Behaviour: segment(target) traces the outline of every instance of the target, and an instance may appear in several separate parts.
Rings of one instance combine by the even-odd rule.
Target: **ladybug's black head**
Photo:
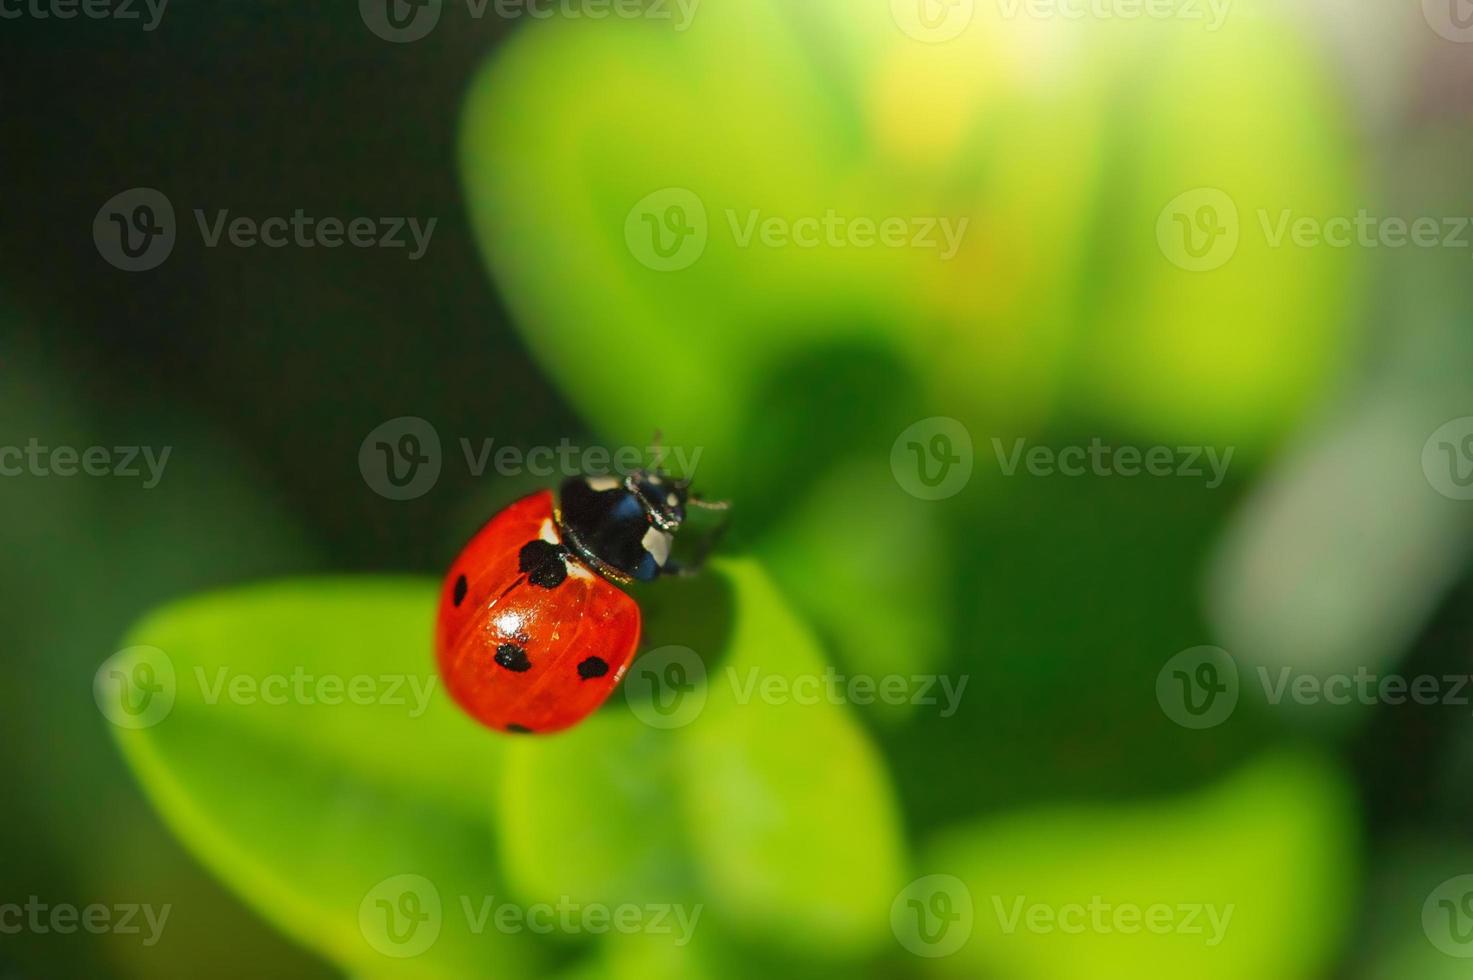
[[[565,479],[560,488],[559,522],[570,546],[597,569],[610,577],[649,581],[657,578],[667,567],[674,535],[684,521],[688,492],[688,482],[674,480],[657,471],[639,470],[627,476],[581,476]]]

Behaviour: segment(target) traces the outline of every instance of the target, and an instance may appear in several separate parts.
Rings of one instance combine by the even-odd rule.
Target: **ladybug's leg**
[[[687,505],[706,510],[717,511],[724,511],[730,509],[730,501],[713,501],[707,500],[698,496],[689,496],[686,501]]]

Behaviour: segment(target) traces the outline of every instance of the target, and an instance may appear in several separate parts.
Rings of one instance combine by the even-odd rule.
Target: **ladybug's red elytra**
[[[674,480],[657,471],[639,470],[627,476],[577,476],[562,482],[557,503],[547,489],[527,496],[500,511],[471,539],[453,563],[443,583],[436,630],[438,670],[452,697],[478,721],[496,730],[515,733],[552,733],[575,725],[602,704],[623,677],[640,641],[641,617],[637,602],[617,585],[684,572],[670,556],[674,537],[684,521],[687,505],[718,509],[727,505],[690,496],[686,480]]]

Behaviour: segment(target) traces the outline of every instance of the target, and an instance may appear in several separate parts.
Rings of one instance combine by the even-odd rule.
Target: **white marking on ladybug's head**
[[[551,518],[544,518],[539,533],[539,537],[544,541],[553,544],[561,544],[561,540],[554,522]]]
[[[589,489],[600,492],[616,489],[622,486],[622,482],[618,477],[610,475],[586,476],[585,481]]]
[[[673,508],[679,504],[679,498],[677,494],[673,492],[666,494],[666,505]]]
[[[641,542],[642,547],[651,555],[659,566],[663,567],[668,559],[672,544],[672,535],[652,525],[646,532]]]
[[[579,561],[568,561],[566,564],[568,576],[573,578],[593,580],[598,576]]]

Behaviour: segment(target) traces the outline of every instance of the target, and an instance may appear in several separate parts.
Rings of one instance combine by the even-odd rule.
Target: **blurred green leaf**
[[[1356,964],[1346,975],[1361,980],[1397,980],[1413,976],[1421,980],[1459,980],[1469,975],[1469,958],[1473,944],[1467,941],[1466,896],[1473,887],[1473,853],[1465,842],[1419,831],[1415,840],[1395,837],[1376,853],[1362,917],[1362,928],[1356,935],[1348,961]]]
[[[508,867],[519,890],[531,900],[550,901],[564,895],[583,902],[665,901],[702,906],[702,922],[739,937],[830,958],[859,954],[878,943],[905,856],[883,761],[844,705],[760,695],[763,681],[822,677],[827,663],[768,575],[752,560],[728,558],[711,566],[731,590],[732,621],[718,648],[689,649],[707,666],[704,682],[693,676],[693,711],[671,729],[647,724],[648,704],[630,711],[616,704],[566,734],[550,739],[520,740],[511,747],[499,812]],[[675,639],[668,628],[650,630],[664,641]],[[626,680],[626,693],[643,685]]]
[[[822,478],[807,499],[794,501],[791,513],[755,545],[786,593],[810,615],[839,656],[841,673],[877,678],[935,673],[945,656],[948,589],[946,574],[952,556],[935,506],[904,494],[883,462],[878,465],[850,465]],[[892,721],[915,711],[914,703],[894,704],[879,700],[868,709]]]
[[[460,901],[501,893],[495,841],[484,813],[504,743],[476,727],[440,693],[429,653],[435,586],[420,580],[343,579],[287,582],[226,592],[178,603],[148,617],[129,636],[133,651],[112,666],[136,683],[139,664],[153,664],[153,683],[174,688],[173,708],[152,727],[118,730],[125,755],[166,820],[202,861],[239,891],[258,912],[303,944],[364,976],[458,977],[491,972],[513,975],[526,970],[531,957],[526,939],[488,929],[476,935]],[[439,898],[438,935],[419,955],[399,959],[400,947],[377,926],[381,899],[394,914],[404,893],[391,879],[420,875]],[[428,914],[432,904],[422,892],[413,901]],[[131,685],[116,693],[137,697]]]
[[[739,600],[729,655],[709,681],[709,697],[701,718],[680,733],[687,820],[701,874],[715,912],[740,933],[769,935],[788,946],[842,956],[872,949],[885,938],[889,904],[900,882],[905,858],[898,819],[883,761],[844,704],[746,695],[776,677],[789,683],[822,675],[828,663],[769,577],[752,561],[725,561],[720,566]]]
[[[951,958],[936,960],[941,974],[1053,980],[1190,976],[1196,978],[1305,978],[1323,975],[1349,925],[1358,873],[1354,809],[1345,780],[1335,767],[1313,756],[1279,755],[1266,758],[1208,790],[1175,801],[1121,806],[1077,806],[1018,812],[945,835],[928,851],[924,869],[957,876],[970,894],[974,928],[965,946]],[[1170,909],[1155,930],[1145,925],[1153,906]],[[1050,915],[1029,911],[1042,906]]]
[[[890,353],[898,382],[919,379],[924,396],[955,415],[1018,424],[1064,407],[1141,431],[1258,445],[1274,439],[1337,371],[1349,268],[1344,251],[1270,246],[1258,213],[1353,214],[1343,109],[1329,94],[1330,73],[1291,16],[1261,0],[1246,0],[1217,32],[1184,20],[1117,25],[1014,16],[981,4],[967,31],[945,44],[922,44],[899,28],[890,4],[752,2],[701,6],[686,32],[654,19],[536,25],[513,36],[474,82],[465,109],[461,160],[475,229],[530,347],[577,406],[607,434],[627,441],[663,428],[672,445],[721,447],[708,472],[725,484],[741,473],[788,474],[794,457],[761,453],[763,426],[789,414],[764,411],[765,382],[794,360],[861,345]],[[956,249],[811,244],[767,244],[744,237],[752,222],[829,218],[967,220]],[[1168,262],[1157,225],[1174,196],[1211,185],[1233,200],[1241,242],[1232,262],[1194,273]],[[826,391],[794,391],[831,435],[857,428]],[[679,227],[675,241],[704,245],[664,266],[653,237]]]
[[[683,858],[683,838],[669,733],[649,727],[632,714],[617,709],[623,700],[616,692],[614,705],[555,738],[519,739],[508,746],[504,785],[496,812],[509,881],[518,894],[534,901],[555,901],[564,896],[582,904],[663,901],[693,901]]]

